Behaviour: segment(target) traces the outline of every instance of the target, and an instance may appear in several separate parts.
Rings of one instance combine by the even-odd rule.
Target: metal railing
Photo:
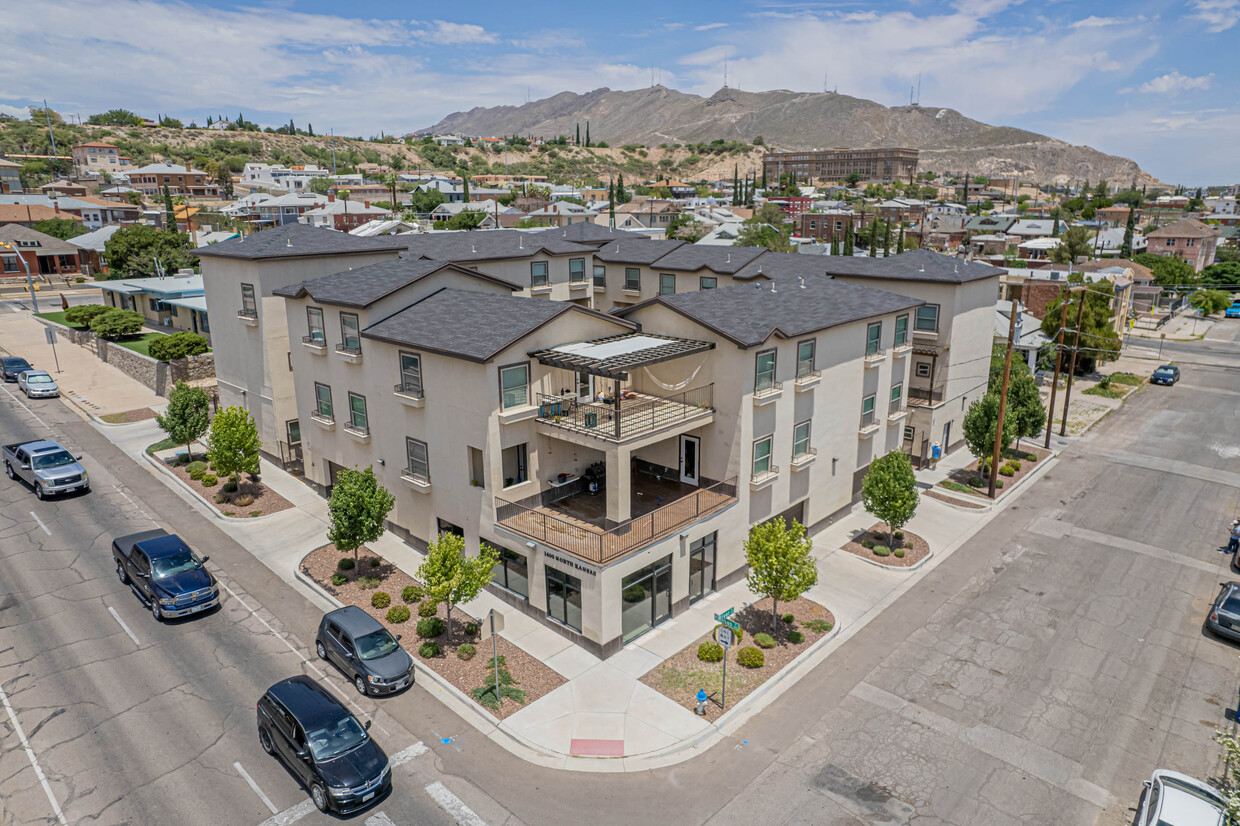
[[[798,464],[816,456],[818,452],[816,448],[812,447],[808,447],[800,453],[794,454],[792,458],[793,464]]]
[[[257,320],[258,316],[258,312],[256,308],[250,309],[244,308],[237,311],[237,317],[243,319]]]
[[[361,346],[350,346],[342,343],[335,346],[336,352],[354,356],[360,356],[362,352]]]
[[[414,398],[420,399],[424,398],[422,388],[411,382],[401,382],[394,385],[394,392]]]
[[[670,396],[655,396],[643,393],[632,399],[622,400],[620,410],[606,402],[583,402],[572,396],[559,396],[539,395],[539,419],[560,426],[612,440],[655,431],[714,408],[713,383]]]
[[[778,381],[770,381],[764,387],[756,388],[753,394],[755,398],[762,398],[779,393],[782,389],[782,382]]]
[[[888,419],[894,419],[908,412],[908,408],[906,404],[900,403],[893,406],[889,406],[888,413]]]
[[[927,402],[931,404],[942,402],[944,395],[944,389],[939,389],[911,387],[907,389],[907,397],[910,402],[915,401]]]
[[[821,374],[820,370],[813,369],[811,365],[806,364],[804,365],[798,365],[795,381],[799,384],[819,378]]]
[[[780,472],[779,466],[769,463],[765,471],[751,474],[751,481],[756,482],[763,481],[778,476]]]
[[[358,425],[352,422],[350,422],[343,425],[345,430],[359,436],[369,436],[370,433],[368,425]]]
[[[429,485],[431,481],[429,474],[416,473],[407,468],[401,470],[400,476],[404,480],[418,484]]]
[[[327,343],[325,338],[311,335],[306,335],[301,338],[303,344],[325,348]]]
[[[886,354],[885,350],[881,348],[872,349],[867,347],[864,357],[867,362],[878,361],[884,358]]]
[[[737,497],[737,479],[733,477],[696,491],[651,512],[628,520],[608,530],[562,519],[544,511],[495,497],[497,524],[552,547],[596,564],[603,564],[628,554],[673,533],[685,525],[735,501]]]
[[[862,412],[860,419],[860,428],[865,429],[874,426],[876,423],[876,419],[875,412],[872,410],[867,412]]]
[[[327,424],[335,424],[334,414],[321,412],[321,411],[316,410],[311,413],[311,418],[320,422]]]

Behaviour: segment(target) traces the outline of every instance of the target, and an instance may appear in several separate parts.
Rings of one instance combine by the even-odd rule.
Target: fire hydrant
[[[706,712],[706,705],[708,700],[708,696],[704,689],[699,689],[695,697],[697,704],[696,713],[701,716],[705,716]]]

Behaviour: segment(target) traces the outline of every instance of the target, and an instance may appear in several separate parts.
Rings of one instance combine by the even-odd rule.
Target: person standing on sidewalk
[[[1224,553],[1236,553],[1240,546],[1240,519],[1234,519],[1231,525],[1229,539]]]

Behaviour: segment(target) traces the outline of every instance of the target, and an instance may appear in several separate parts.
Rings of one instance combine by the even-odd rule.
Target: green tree
[[[422,191],[414,191],[409,193],[410,199],[410,210],[416,214],[427,214],[434,210],[435,207],[447,201],[446,197],[440,192],[436,190]]]
[[[1221,290],[1201,289],[1194,292],[1189,299],[1190,305],[1197,309],[1204,315],[1209,316],[1223,311],[1232,304],[1230,292]]]
[[[993,452],[998,418],[999,402],[999,393],[988,393],[981,399],[972,403],[966,413],[963,423],[963,431],[966,444],[972,454],[978,459],[981,472],[986,474]],[[1008,416],[1005,411],[1004,424],[1000,447],[1001,451],[1007,448],[1016,437],[1017,425],[1014,417]]]
[[[166,271],[173,272],[181,268],[193,268],[198,266],[198,257],[194,255],[188,235],[170,230],[160,230],[146,224],[133,224],[119,228],[105,244],[103,256],[110,268],[109,278],[123,278],[149,276],[155,274],[155,258],[159,259]]]
[[[470,202],[470,178],[467,174],[462,177],[463,187],[463,201],[467,203]]]
[[[830,248],[830,255],[835,256],[839,255],[840,253],[839,239],[835,237],[832,237]]]
[[[892,236],[890,222],[884,222],[883,239],[883,248],[884,258],[888,257],[890,254]]]
[[[813,541],[807,537],[805,527],[794,519],[789,527],[780,517],[752,526],[744,545],[749,570],[745,584],[754,593],[772,599],[772,632],[778,628],[778,601],[794,601],[817,582],[818,576],[816,562],[812,554]]]
[[[852,257],[854,254],[854,224],[851,218],[846,222],[842,254],[846,257]]]
[[[436,540],[430,543],[426,558],[417,570],[417,577],[423,584],[432,598],[446,605],[450,643],[452,634],[451,613],[454,606],[474,600],[491,580],[491,571],[499,561],[498,551],[484,543],[480,546],[478,554],[471,557],[466,555],[464,539],[452,533],[441,533]]]
[[[97,304],[90,304],[71,307],[65,312],[65,320],[71,325],[89,327],[91,321],[96,317],[114,308],[107,305]]]
[[[168,185],[163,186],[163,197],[165,209],[165,225],[167,230],[176,231],[177,227],[173,202]]]
[[[862,500],[866,510],[888,526],[890,545],[894,540],[894,531],[900,530],[915,514],[919,501],[916,481],[908,454],[896,448],[884,456],[872,461],[863,481]]]
[[[376,541],[383,533],[385,520],[394,505],[394,496],[376,480],[372,466],[368,465],[363,471],[347,468],[340,468],[329,502],[329,519],[328,539],[342,552],[353,552],[355,561],[358,556],[358,548],[363,544]]]
[[[127,109],[113,109],[102,113],[89,115],[86,124],[97,125],[142,126],[142,118]]]
[[[31,228],[38,232],[63,240],[67,240],[87,233],[89,231],[79,222],[65,218],[52,218],[33,223]]]
[[[1135,211],[1134,207],[1130,206],[1129,210],[1119,258],[1130,260],[1133,254],[1133,244],[1135,228]]]
[[[210,422],[209,414],[210,404],[209,396],[203,388],[188,385],[183,381],[178,381],[169,395],[167,409],[164,415],[156,415],[156,422],[167,434],[169,438],[180,444],[186,444],[187,456],[192,456],[192,442],[200,438],[208,429]]]
[[[321,177],[312,177],[307,184],[307,188],[310,192],[321,195],[326,195],[331,191],[332,183],[326,176]]]
[[[135,334],[141,330],[144,320],[143,314],[130,310],[125,310],[117,308],[112,308],[94,317],[90,322],[90,329],[97,335],[108,340],[115,340],[125,336]]]
[[[1153,273],[1155,283],[1166,288],[1177,288],[1181,290],[1191,288],[1200,282],[1200,277],[1188,263],[1177,258],[1162,256],[1151,253],[1139,253],[1133,257],[1133,261],[1149,268]]]
[[[898,239],[896,253],[901,255],[905,250],[905,236],[904,227],[901,223]]]
[[[1015,424],[1018,449],[1022,438],[1033,438],[1040,434],[1045,423],[1047,411],[1042,401],[1041,394],[1036,381],[1023,359],[1014,358],[1009,381],[1008,396],[1008,404],[1005,414],[1005,423],[1010,416]]]
[[[794,248],[788,231],[778,229],[752,218],[743,222],[739,236],[732,245],[746,247],[764,247],[774,252],[793,252]]]
[[[871,219],[868,243],[868,249],[869,257],[876,257],[878,240],[879,235],[878,220],[877,214],[874,214]]]
[[[253,417],[243,407],[230,406],[217,412],[211,424],[208,440],[207,458],[217,475],[226,475],[236,482],[240,473],[245,472],[252,475],[259,473],[259,452],[261,444]]]
[[[1084,293],[1070,293],[1052,300],[1047,306],[1041,329],[1048,339],[1057,340],[1061,326],[1066,325],[1064,335],[1064,353],[1070,353],[1077,345],[1078,335],[1074,332],[1081,295],[1085,296],[1085,305],[1081,316],[1080,349],[1077,355],[1077,374],[1092,372],[1098,360],[1113,361],[1119,357],[1121,341],[1113,326],[1110,284],[1103,282],[1089,287]],[[1084,283],[1083,277],[1078,273],[1070,276],[1069,283],[1079,285]]]
[[[1201,284],[1210,286],[1221,285],[1233,287],[1240,286],[1240,261],[1229,261],[1213,264],[1204,268],[1199,276]]]
[[[482,210],[472,209],[466,209],[449,218],[445,225],[446,229],[453,230],[473,230],[478,228],[485,220],[487,216]]]
[[[201,335],[187,331],[180,331],[169,335],[160,337],[152,341],[148,348],[150,356],[157,360],[166,362],[192,355],[198,355],[206,352],[210,349],[207,340]]]
[[[850,188],[855,188],[858,183],[863,179],[857,172],[853,172],[846,175],[845,181]]]
[[[1050,251],[1050,260],[1055,263],[1071,266],[1079,259],[1088,257],[1091,251],[1090,239],[1086,227],[1073,226],[1065,230],[1061,237],[1061,243]]]

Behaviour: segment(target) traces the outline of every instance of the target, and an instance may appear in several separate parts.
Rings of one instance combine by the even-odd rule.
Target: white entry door
[[[680,438],[680,478],[682,483],[696,486],[699,482],[700,447],[700,437],[683,435]]]
[[[576,391],[577,399],[582,402],[587,402],[593,400],[594,379],[593,375],[578,372],[576,374]]]

